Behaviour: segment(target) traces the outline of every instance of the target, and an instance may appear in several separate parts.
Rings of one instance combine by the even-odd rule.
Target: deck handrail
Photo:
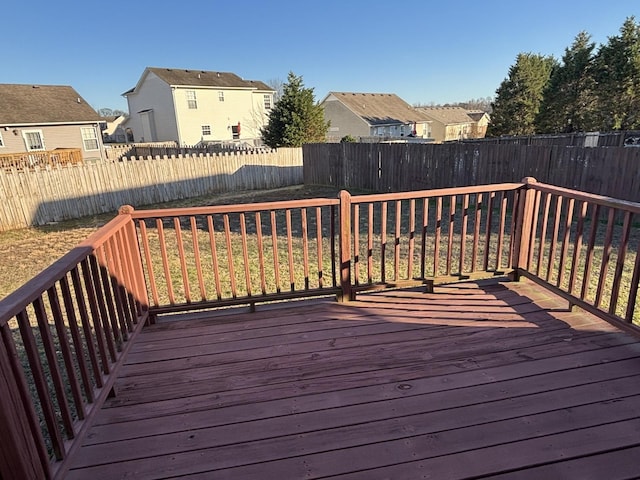
[[[640,230],[632,220],[640,211],[639,204],[548,185],[527,177],[521,182],[410,192],[357,195],[342,190],[337,197],[186,208],[139,210],[124,206],[117,217],[0,303],[0,430],[5,448],[0,455],[0,478],[60,478],[88,425],[87,419],[112,391],[114,376],[142,325],[161,313],[329,295],[348,302],[363,290],[423,284],[429,291],[438,283],[490,275],[525,276],[577,305],[638,335],[636,307],[640,277]]]
[[[0,153],[0,168],[9,169],[32,169],[36,167],[43,167],[59,165],[73,165],[82,163],[83,159],[81,148],[59,148],[54,150],[36,150],[28,152],[6,153]]]
[[[122,213],[68,253],[0,302],[0,412],[3,452],[0,456],[0,478],[55,478],[63,470],[70,455],[78,445],[75,439],[83,436],[88,424],[87,420],[110,393],[115,379],[114,374],[131,344],[130,340],[141,328],[148,315],[146,291],[132,218],[125,208]]]

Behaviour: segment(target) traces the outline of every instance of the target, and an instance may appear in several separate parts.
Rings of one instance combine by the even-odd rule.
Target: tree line
[[[487,136],[540,134],[547,133],[565,133],[591,131],[633,130],[640,129],[640,26],[633,17],[628,17],[620,28],[619,33],[597,48],[588,32],[580,32],[570,47],[566,48],[560,62],[552,56],[529,53],[519,53],[514,64],[510,68],[507,77],[497,89]]]

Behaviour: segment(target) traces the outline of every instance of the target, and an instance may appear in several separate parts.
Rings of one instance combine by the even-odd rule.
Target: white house
[[[127,98],[129,113],[127,128],[131,130],[135,142],[175,141],[180,145],[191,145],[210,142],[240,142],[257,144],[260,140],[260,129],[267,123],[269,111],[273,107],[276,92],[263,82],[243,79],[234,73],[210,71],[147,67],[144,71],[136,86],[123,94]]]

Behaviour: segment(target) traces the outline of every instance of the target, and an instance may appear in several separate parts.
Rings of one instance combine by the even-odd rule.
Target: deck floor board
[[[445,285],[428,294],[414,290],[396,290],[358,295],[358,300],[344,305],[327,300],[266,306],[253,313],[238,311],[177,315],[142,330],[116,380],[116,397],[109,399],[97,415],[67,474],[68,479],[254,478],[258,479],[339,478],[369,479],[460,478],[561,478],[628,478],[628,472],[640,472],[640,341],[582,310],[569,311],[565,302],[530,282],[511,283],[494,280]]]

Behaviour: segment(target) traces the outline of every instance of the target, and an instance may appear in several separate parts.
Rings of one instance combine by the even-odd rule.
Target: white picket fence
[[[32,171],[0,171],[0,231],[9,230],[108,212],[116,213],[121,205],[129,204],[136,207],[219,192],[276,188],[303,183],[302,148],[283,148],[275,151],[253,154],[229,154],[147,158],[143,159],[127,158],[117,162],[101,162],[65,167],[49,167]]]

